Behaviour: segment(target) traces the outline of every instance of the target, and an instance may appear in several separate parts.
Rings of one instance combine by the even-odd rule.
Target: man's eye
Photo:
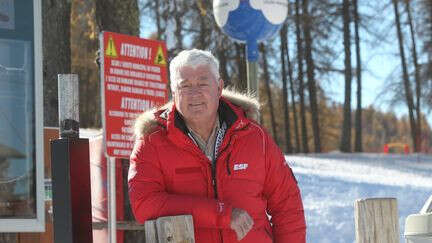
[[[209,85],[206,83],[202,83],[198,85],[201,87],[205,87]]]
[[[182,85],[179,87],[184,88],[188,88],[192,86],[189,84],[184,84],[186,85]]]

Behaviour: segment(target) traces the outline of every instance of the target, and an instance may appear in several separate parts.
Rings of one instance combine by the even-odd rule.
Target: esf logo
[[[248,165],[247,163],[243,163],[241,164],[235,164],[234,167],[234,171],[241,170],[246,170],[248,166]]]

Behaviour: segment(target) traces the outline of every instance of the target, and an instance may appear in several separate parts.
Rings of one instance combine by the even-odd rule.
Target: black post
[[[54,234],[54,243],[92,243],[92,227],[91,204],[90,177],[89,144],[88,139],[76,138],[60,138],[51,141],[52,179],[53,212]]]

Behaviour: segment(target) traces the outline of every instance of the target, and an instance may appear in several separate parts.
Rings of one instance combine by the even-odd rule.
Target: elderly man
[[[129,192],[132,208],[137,221],[142,222],[162,216],[189,214],[193,216],[196,243],[244,242],[261,243],[273,242],[296,243],[305,242],[305,218],[300,193],[296,181],[281,152],[268,134],[256,121],[259,107],[257,101],[245,96],[231,92],[223,91],[224,84],[219,75],[219,63],[210,52],[194,49],[180,52],[170,63],[171,90],[173,95],[173,101],[158,109],[144,113],[138,118],[135,126],[136,140],[129,171]]]

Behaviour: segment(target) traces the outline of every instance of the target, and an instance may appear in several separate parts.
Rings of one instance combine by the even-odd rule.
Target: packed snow
[[[418,154],[402,155],[398,154],[342,153],[334,153],[299,155],[286,155],[286,159],[293,170],[296,177],[302,194],[307,226],[307,243],[350,243],[355,241],[354,203],[357,199],[376,198],[396,198],[398,203],[400,236],[400,243],[405,242],[403,235],[404,230],[405,218],[410,214],[418,213],[426,201],[432,194],[432,156]]]

